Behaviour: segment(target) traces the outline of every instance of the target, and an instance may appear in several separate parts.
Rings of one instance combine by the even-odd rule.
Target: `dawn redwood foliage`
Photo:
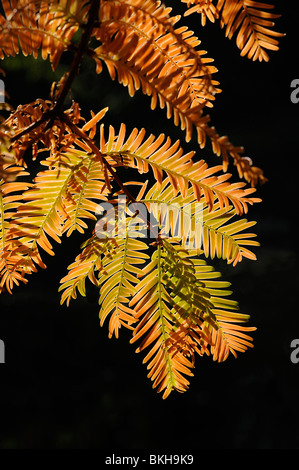
[[[90,232],[61,283],[62,301],[68,303],[79,294],[86,295],[86,282],[91,282],[99,289],[100,323],[108,322],[109,337],[118,336],[122,325],[132,331],[132,343],[138,342],[137,352],[147,350],[143,362],[147,364],[148,376],[165,399],[173,389],[183,393],[188,387],[196,355],[208,355],[220,362],[252,346],[252,338],[248,333],[256,329],[243,325],[250,316],[239,313],[237,302],[229,299],[229,286],[205,259],[217,256],[236,266],[245,257],[253,260],[257,257],[251,250],[258,245],[249,229],[255,224],[244,218],[249,206],[261,200],[253,196],[257,185],[266,181],[262,171],[224,136],[220,136],[211,124],[205,108],[210,108],[220,90],[214,76],[216,69],[204,51],[199,49],[200,40],[183,24],[179,15],[172,16],[172,9],[155,0],[3,0],[0,18],[0,59],[21,53],[49,60],[54,70],[66,50],[74,55],[68,71],[51,87],[50,100],[38,98],[33,102],[21,104],[15,110],[7,103],[1,106],[10,115],[1,121],[0,134],[0,291],[12,292],[13,287],[21,282],[27,283],[30,274],[45,266],[42,252],[54,255],[54,242],[60,242],[63,234],[69,237],[75,231]],[[222,163],[211,167],[192,152],[184,153],[179,141],[173,142],[163,134],[155,136],[142,129],[127,132],[125,124],[120,123],[118,129],[103,123],[108,107],[86,118],[82,116],[79,104],[75,102],[66,110],[65,103],[85,54],[95,62],[95,76],[106,66],[111,77],[127,87],[132,97],[138,89],[149,96],[151,109],[165,108],[167,116],[185,132],[187,142],[195,131],[200,149],[209,144]],[[274,32],[272,5],[248,0],[182,0],[186,16],[199,13],[199,30],[207,21],[218,22],[229,38],[235,37],[241,55],[253,60],[268,61],[267,51],[277,50],[280,33]],[[41,169],[31,183],[27,165],[29,156],[40,163]],[[230,162],[236,166],[240,181],[232,181],[232,175],[227,172]],[[152,173],[153,185],[137,179],[138,173]],[[127,181],[120,176],[119,168],[131,168]],[[91,232],[87,219],[95,222]],[[99,203],[108,210],[99,211]],[[125,204],[120,211],[120,199]]]

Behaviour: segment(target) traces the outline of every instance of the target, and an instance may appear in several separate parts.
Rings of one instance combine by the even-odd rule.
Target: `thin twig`
[[[57,101],[53,110],[57,114],[61,110],[68,93],[71,87],[73,81],[78,71],[82,58],[84,54],[88,48],[88,44],[94,27],[94,25],[98,18],[98,14],[100,5],[100,0],[92,0],[89,12],[88,20],[83,34],[82,35],[77,51],[75,55],[69,71],[67,79],[64,84],[58,97]]]

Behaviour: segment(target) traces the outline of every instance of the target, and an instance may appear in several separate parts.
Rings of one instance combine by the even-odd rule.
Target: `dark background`
[[[44,256],[48,269],[31,276],[29,285],[16,288],[12,296],[8,294],[1,295],[0,337],[6,345],[6,365],[0,365],[0,449],[42,449],[46,448],[123,450],[128,449],[153,449],[182,451],[218,448],[239,449],[299,449],[298,411],[299,365],[290,361],[292,339],[299,338],[297,221],[298,209],[298,121],[299,104],[293,104],[290,99],[292,79],[299,78],[298,61],[298,5],[276,0],[276,11],[284,15],[276,23],[276,29],[287,34],[280,42],[280,52],[272,53],[270,63],[253,63],[241,57],[234,41],[227,40],[217,24],[208,24],[203,30],[198,14],[181,20],[181,24],[188,24],[202,40],[202,46],[215,61],[222,90],[211,113],[212,121],[220,134],[227,134],[236,145],[243,145],[255,164],[263,168],[269,182],[258,189],[258,194],[264,200],[249,211],[248,220],[257,220],[256,230],[261,247],[257,249],[258,262],[246,260],[234,268],[220,261],[216,266],[232,284],[235,299],[239,301],[242,312],[251,314],[251,324],[257,326],[254,349],[236,359],[232,357],[222,364],[214,363],[209,357],[198,358],[190,389],[183,395],[173,392],[165,402],[151,387],[141,355],[135,354],[128,331],[121,331],[120,339],[108,340],[106,326],[99,328],[97,297],[91,286],[87,298],[78,298],[69,308],[59,305],[58,285],[67,267],[78,253],[80,244],[86,238],[76,235],[57,246],[55,258]],[[80,77],[74,83],[73,98],[79,101],[86,116],[88,108],[97,111],[106,106],[111,108],[104,121],[117,127],[124,121],[130,130],[135,126],[157,134],[163,131],[175,140],[179,137],[185,150],[194,149],[212,165],[220,163],[208,148],[200,151],[195,141],[185,145],[183,133],[166,119],[164,111],[150,111],[148,98],[139,93],[131,99],[125,88],[108,78],[106,72],[95,77],[92,63],[84,61]],[[68,60],[53,75],[48,63],[21,57],[4,61],[3,67],[7,72],[5,83],[13,104],[26,103],[38,97],[47,98],[51,81],[63,72]]]

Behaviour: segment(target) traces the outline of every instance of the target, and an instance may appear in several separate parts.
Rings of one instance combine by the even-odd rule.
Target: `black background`
[[[275,2],[277,11],[283,15],[276,23],[276,29],[287,34],[280,42],[280,51],[271,54],[270,63],[253,63],[240,56],[234,41],[227,40],[218,24],[208,24],[203,30],[198,14],[181,20],[181,24],[188,24],[202,40],[202,46],[215,61],[222,90],[211,113],[212,122],[221,134],[227,134],[236,145],[242,145],[255,164],[263,168],[269,182],[258,189],[258,194],[264,200],[249,211],[248,220],[257,220],[256,230],[261,247],[257,249],[258,262],[246,260],[234,268],[218,261],[217,267],[232,284],[235,299],[239,301],[242,312],[251,314],[251,324],[257,326],[254,349],[236,359],[232,357],[222,364],[215,363],[208,357],[198,358],[190,389],[184,394],[172,393],[165,402],[152,388],[141,357],[129,343],[129,331],[123,331],[119,340],[108,340],[106,325],[99,327],[96,292],[90,287],[87,298],[78,298],[69,308],[59,305],[58,285],[67,267],[78,253],[80,244],[86,238],[75,235],[56,248],[56,257],[44,256],[48,269],[31,276],[29,285],[16,288],[13,295],[1,294],[0,337],[6,345],[6,365],[0,365],[0,448],[37,449],[99,449],[119,451],[126,449],[156,449],[181,451],[218,448],[239,449],[299,449],[298,411],[299,365],[290,361],[292,339],[299,338],[297,218],[299,104],[293,104],[290,99],[292,79],[299,78],[298,61],[298,6],[293,2]],[[184,134],[167,119],[163,110],[150,111],[148,98],[139,93],[130,99],[125,88],[109,79],[105,71],[101,76],[95,76],[92,63],[84,61],[80,75],[74,83],[73,98],[80,102],[84,114],[90,108],[96,112],[105,106],[111,108],[104,121],[117,127],[124,121],[129,129],[145,127],[156,135],[162,131],[174,140],[180,137],[184,150],[194,149],[212,165],[220,162],[209,149],[199,151],[195,139],[188,146],[184,141]],[[51,80],[63,72],[63,64],[54,75],[47,63],[21,57],[4,61],[3,67],[7,72],[5,83],[13,104],[26,103],[38,97],[47,98]]]

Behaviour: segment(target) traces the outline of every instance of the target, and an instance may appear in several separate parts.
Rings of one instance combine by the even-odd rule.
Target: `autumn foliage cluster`
[[[19,54],[40,56],[56,69],[66,51],[74,54],[70,68],[50,90],[48,99],[40,98],[12,109],[8,100],[3,106],[0,134],[0,290],[12,293],[14,287],[29,280],[29,275],[45,267],[43,252],[54,256],[55,244],[76,231],[86,234],[86,240],[60,283],[61,301],[69,304],[78,294],[85,295],[87,281],[98,287],[100,324],[108,323],[109,336],[118,336],[121,326],[132,331],[131,343],[138,342],[137,352],[146,351],[143,362],[147,364],[148,376],[165,399],[173,389],[183,393],[188,387],[196,356],[209,355],[218,362],[251,348],[253,327],[243,326],[250,316],[240,313],[237,301],[230,299],[229,285],[209,263],[215,256],[234,266],[245,258],[256,260],[254,249],[258,244],[250,228],[256,223],[244,218],[250,206],[260,200],[255,194],[257,185],[266,181],[263,172],[226,136],[221,136],[211,124],[208,112],[220,91],[213,62],[201,48],[201,42],[184,23],[190,14],[198,15],[198,32],[209,21],[220,25],[229,39],[234,38],[242,56],[252,60],[269,61],[268,52],[277,50],[280,33],[275,32],[273,6],[249,0],[182,0],[186,19],[174,14],[171,8],[156,0],[3,0],[0,18],[0,56],[5,71],[5,58]],[[184,131],[187,143],[195,134],[198,144],[196,151],[185,153],[179,141],[173,142],[164,135],[149,135],[145,129],[128,130],[123,122],[117,129],[110,125],[108,108],[90,111],[90,117],[82,116],[79,103],[73,102],[67,110],[65,103],[75,78],[79,73],[83,55],[94,61],[95,77],[106,67],[110,77],[126,87],[132,97],[138,90],[148,96],[150,109],[163,108],[173,123]],[[199,156],[206,145],[219,157],[219,165],[211,166]],[[40,162],[40,171],[30,179],[30,159]],[[138,174],[151,173],[154,185],[138,179]],[[228,165],[236,166],[239,180],[233,182]],[[130,169],[127,182],[120,177],[119,168]],[[109,204],[110,209],[99,214],[99,204]],[[121,215],[118,202],[121,196],[126,202]],[[145,207],[150,217],[145,216],[139,207]]]

